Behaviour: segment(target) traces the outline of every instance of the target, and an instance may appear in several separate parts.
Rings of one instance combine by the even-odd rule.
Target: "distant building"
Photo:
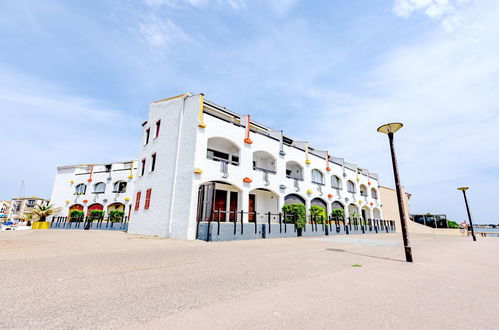
[[[107,215],[109,211],[118,210],[124,211],[127,217],[130,213],[137,166],[135,161],[125,161],[105,164],[91,164],[64,166],[58,167],[51,197],[51,204],[62,209],[58,216],[68,216],[70,211],[75,210],[82,210],[86,215],[93,210],[103,210]]]
[[[25,214],[33,211],[37,205],[40,206],[48,205],[49,201],[43,198],[37,197],[20,197],[11,199],[10,207],[7,219],[10,221],[17,222],[22,221],[21,219],[23,216]]]
[[[0,201],[0,220],[4,220],[7,219],[10,210],[11,202],[12,201]]]

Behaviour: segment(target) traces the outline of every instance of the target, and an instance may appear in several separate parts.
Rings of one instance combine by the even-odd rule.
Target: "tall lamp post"
[[[467,212],[472,235],[473,241],[476,241],[476,237],[474,233],[474,230],[471,215],[469,208],[466,194],[466,190],[470,189],[468,188],[470,187],[459,187],[461,188],[457,188],[457,189],[462,191],[463,193],[465,203]]]
[[[395,181],[398,204],[404,246],[406,261],[409,262],[413,262],[412,253],[411,247],[408,238],[407,227],[405,210],[404,208],[402,191],[399,177],[398,168],[394,147],[393,140],[393,136],[396,131],[403,127],[403,123],[389,123],[379,127],[377,131],[388,135],[391,153],[392,163]]]

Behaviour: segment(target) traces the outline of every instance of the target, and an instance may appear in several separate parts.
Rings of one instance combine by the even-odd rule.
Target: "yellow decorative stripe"
[[[203,118],[204,100],[204,94],[200,94],[200,101],[199,110],[198,119],[199,123],[198,126],[202,128],[205,128],[207,125],[203,122]]]
[[[130,173],[128,177],[129,178],[133,178],[133,172],[134,164],[134,160],[132,160],[131,166]]]
[[[312,163],[311,162],[309,158],[309,146],[307,142],[306,145],[306,159],[305,163],[308,164]]]
[[[181,94],[173,97],[172,97],[164,99],[163,99],[156,101],[151,102],[153,103],[157,103],[165,101],[170,100],[181,97],[187,94]]]

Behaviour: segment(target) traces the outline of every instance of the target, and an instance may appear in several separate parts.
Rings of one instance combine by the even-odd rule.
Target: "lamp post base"
[[[405,246],[405,252],[406,262],[413,262],[412,253],[411,247],[409,246]]]

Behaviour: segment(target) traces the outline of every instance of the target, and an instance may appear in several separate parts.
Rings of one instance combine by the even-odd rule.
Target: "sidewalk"
[[[475,243],[464,237],[440,237],[421,235],[412,235],[415,264],[404,263],[399,234],[368,235],[328,238],[297,238],[214,243],[145,238],[114,232],[57,231],[5,232],[0,233],[0,276],[5,280],[0,283],[0,328],[26,327],[47,328],[107,328],[111,327],[188,329],[243,328],[257,329],[388,328],[434,329],[496,328],[499,323],[499,238],[484,238]]]

